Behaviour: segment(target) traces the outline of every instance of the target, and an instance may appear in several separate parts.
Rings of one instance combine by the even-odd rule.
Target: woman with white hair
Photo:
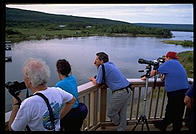
[[[53,87],[47,87],[47,84],[49,80],[50,76],[50,72],[49,68],[45,63],[45,62],[39,59],[31,58],[29,58],[25,63],[23,70],[23,74],[24,80],[26,87],[30,89],[33,93],[33,96],[26,98],[23,102],[22,100],[21,106],[18,102],[18,100],[13,97],[13,102],[12,113],[10,117],[9,124],[9,130],[20,131],[21,131],[25,130],[26,126],[32,131],[49,131],[53,130],[58,131],[60,130],[60,119],[62,119],[70,110],[74,104],[75,102],[75,97],[69,93],[65,91],[64,92],[61,88]],[[37,94],[41,94],[40,93],[45,96],[48,101],[48,106],[47,104],[43,98],[37,95]],[[53,121],[51,119],[51,113],[52,111]],[[52,109],[53,110],[49,110],[49,106]],[[21,94],[18,96],[21,97]]]

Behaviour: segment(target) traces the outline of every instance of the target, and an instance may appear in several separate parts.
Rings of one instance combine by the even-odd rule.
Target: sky
[[[193,24],[193,4],[22,4],[7,4],[6,7],[24,9],[28,10],[37,11],[54,14],[67,15],[86,17],[101,18],[116,20],[123,21],[131,23],[151,23],[172,24]]]

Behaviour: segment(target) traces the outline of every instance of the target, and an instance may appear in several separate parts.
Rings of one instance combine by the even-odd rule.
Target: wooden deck
[[[117,131],[117,126],[115,126],[110,122],[105,122],[103,125],[105,128],[98,127],[95,131]],[[153,123],[157,122],[154,120],[148,120],[149,131],[156,131],[160,131],[160,130],[154,127]],[[136,124],[135,122],[128,122],[127,129],[124,131],[133,131],[132,129],[133,129]],[[141,131],[142,131],[142,126],[141,121],[137,126],[134,131]],[[182,127],[181,131],[189,131],[188,127],[186,125],[185,127],[185,122],[183,122],[183,129]],[[168,126],[166,131],[172,131],[173,127],[172,129],[172,124]],[[147,128],[146,124],[144,124],[143,127],[143,131],[147,131],[148,131]]]

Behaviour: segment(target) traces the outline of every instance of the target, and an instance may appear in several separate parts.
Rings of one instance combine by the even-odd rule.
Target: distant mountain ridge
[[[25,10],[13,8],[6,8],[6,22],[11,22],[15,21],[22,22],[36,22],[53,23],[64,24],[74,22],[82,23],[80,22],[91,24],[131,24],[129,23],[121,21],[118,21],[106,19],[95,18],[83,17],[74,16],[64,15],[59,15],[51,14],[35,11]]]

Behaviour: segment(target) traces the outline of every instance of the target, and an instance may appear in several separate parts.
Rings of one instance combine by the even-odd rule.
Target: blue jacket
[[[158,69],[158,73],[159,71],[160,73],[165,75],[165,89],[168,93],[169,92],[175,91],[183,89],[188,89],[189,86],[188,79],[186,72],[186,70],[184,68],[177,59],[171,59],[167,61],[161,65],[160,66]]]
[[[56,87],[59,87],[67,92],[68,92],[73,95],[76,99],[76,101],[72,108],[74,108],[78,107],[79,104],[78,95],[77,83],[76,79],[74,75],[70,75],[69,77],[65,77],[64,79],[59,81],[59,82],[56,83]]]
[[[105,72],[105,82],[109,88],[113,91],[118,89],[126,87],[130,84],[128,80],[126,78],[115,65],[111,62],[106,62],[105,64],[104,62]],[[100,65],[98,69],[98,74],[96,80],[97,83],[100,84],[101,84],[102,80],[102,76],[103,78],[102,73],[103,75],[102,70],[102,66]]]

